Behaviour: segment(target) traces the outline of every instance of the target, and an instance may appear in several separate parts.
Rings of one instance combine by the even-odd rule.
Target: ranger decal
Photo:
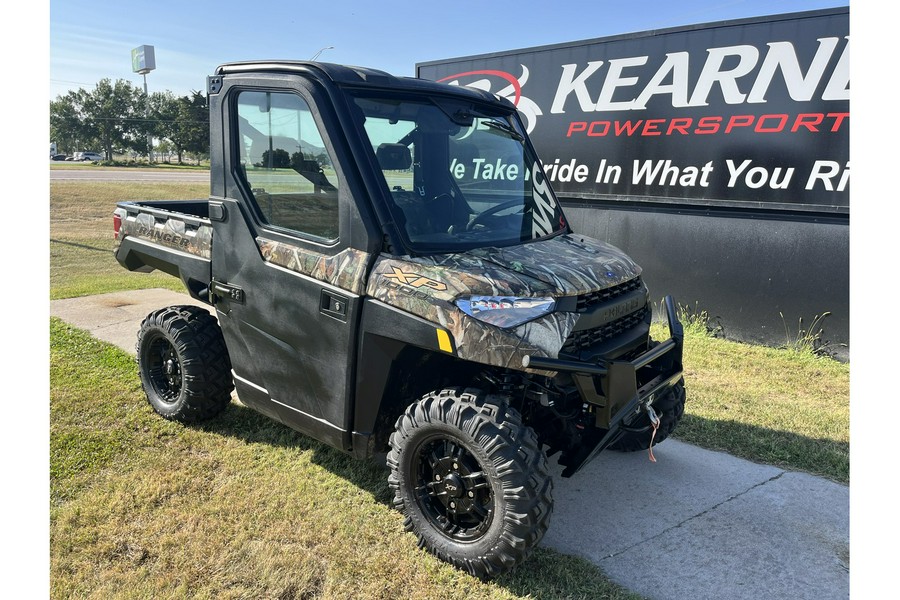
[[[159,244],[159,245],[209,259],[211,253],[212,231],[211,226],[203,224],[198,226],[186,224],[182,219],[176,217],[160,221],[153,215],[147,213],[129,214],[125,211],[120,211],[121,225],[117,245],[127,236],[132,236]]]

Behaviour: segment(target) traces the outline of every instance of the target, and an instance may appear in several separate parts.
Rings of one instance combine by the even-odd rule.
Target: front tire
[[[142,321],[136,348],[141,383],[150,404],[155,411],[165,418],[186,423],[194,423],[214,417],[228,406],[234,386],[231,376],[231,364],[221,331],[215,318],[202,308],[194,306],[171,306],[151,313]]]
[[[418,536],[419,545],[443,560],[483,579],[497,576],[525,560],[547,530],[552,509],[552,484],[545,455],[532,429],[524,425],[518,412],[509,407],[505,398],[487,394],[481,390],[453,388],[432,392],[410,406],[398,420],[390,441],[391,450],[386,461],[390,469],[389,483],[394,493],[394,506],[406,516],[404,526]]]

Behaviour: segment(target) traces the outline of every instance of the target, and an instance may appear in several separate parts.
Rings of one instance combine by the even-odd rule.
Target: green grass
[[[780,349],[740,343],[710,336],[703,325],[695,323],[686,327],[684,361],[687,396],[685,416],[675,433],[677,439],[711,449],[724,451],[753,461],[816,474],[843,483],[849,483],[849,365],[814,354],[811,350]],[[651,335],[660,340],[669,336],[664,326],[654,325]]]
[[[159,272],[147,274],[129,272],[117,263],[113,255],[114,240],[112,214],[118,201],[136,199],[189,199],[209,196],[209,184],[161,183],[124,183],[50,182],[50,298],[55,299],[96,294],[114,291],[157,287],[183,291],[183,285],[178,279]]]
[[[519,569],[488,584],[464,574],[418,549],[413,535],[402,531],[402,517],[389,506],[390,496],[383,467],[353,459],[233,402],[225,413],[202,427],[186,427],[158,418],[145,401],[131,356],[53,318],[51,322],[50,582],[52,598],[424,598],[638,598],[609,582],[598,569],[585,561],[541,548]]]

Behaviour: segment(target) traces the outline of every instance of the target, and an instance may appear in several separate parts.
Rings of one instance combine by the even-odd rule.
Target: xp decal
[[[444,292],[447,288],[446,284],[424,277],[414,273],[407,273],[396,267],[391,266],[392,272],[383,275],[384,277],[399,283],[415,288],[425,287]]]

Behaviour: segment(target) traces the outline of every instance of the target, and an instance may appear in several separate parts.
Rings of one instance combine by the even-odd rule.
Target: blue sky
[[[155,46],[157,70],[148,75],[149,91],[170,90],[178,95],[205,88],[205,78],[221,62],[257,59],[308,59],[324,47],[320,60],[382,69],[398,75],[415,75],[415,63],[434,60],[700,23],[848,5],[848,0],[700,0],[627,2],[606,0],[547,2],[495,0],[489,3],[464,0],[449,2],[384,0],[377,2],[330,0],[315,2],[282,0],[177,2],[170,0],[143,2],[116,0],[53,0],[49,3],[50,99],[78,87],[92,88],[101,78],[126,79],[142,87],[142,77],[131,72],[130,50],[141,45]]]

